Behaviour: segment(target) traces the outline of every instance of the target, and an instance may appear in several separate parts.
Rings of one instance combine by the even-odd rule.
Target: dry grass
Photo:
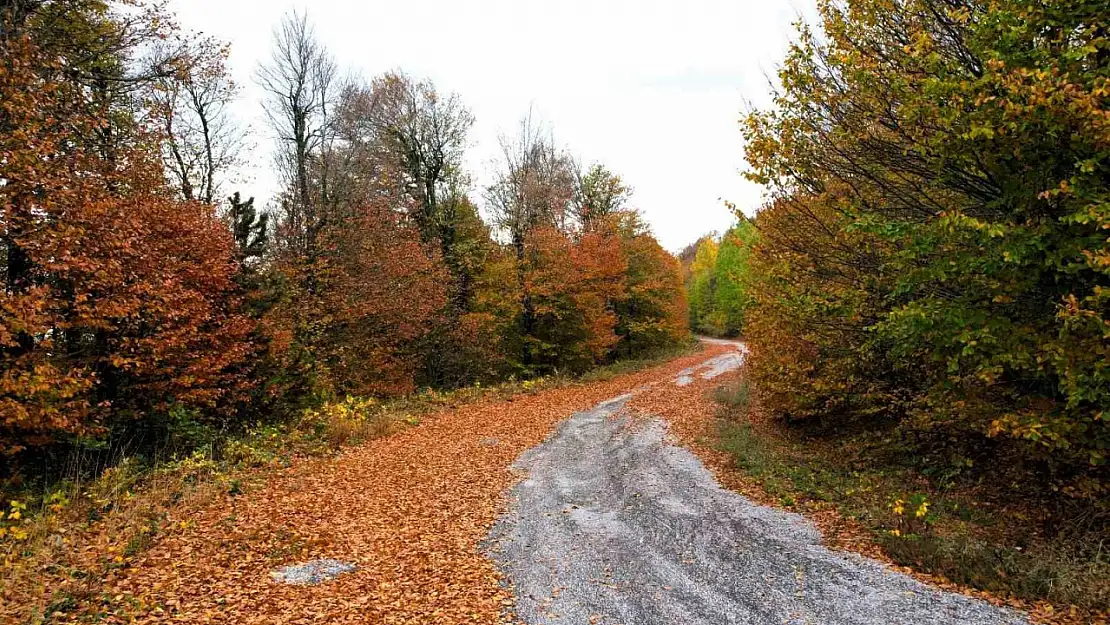
[[[21,622],[51,623],[53,614],[76,602],[97,600],[103,577],[114,569],[121,567],[144,550],[161,534],[170,530],[169,512],[186,502],[195,503],[207,501],[231,489],[234,477],[220,471],[217,464],[199,455],[162,466],[154,470],[145,470],[132,460],[125,460],[85,485],[68,484],[57,490],[47,504],[27,517],[21,525],[26,535],[21,540],[10,537],[0,544],[3,555],[3,575],[0,584],[0,597],[7,606],[37,606]],[[0,610],[0,617],[9,613]]]

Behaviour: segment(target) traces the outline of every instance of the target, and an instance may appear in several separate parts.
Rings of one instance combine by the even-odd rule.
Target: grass
[[[722,405],[728,410],[741,414],[745,414],[750,410],[751,398],[750,387],[746,380],[741,379],[735,382],[718,387],[714,393],[714,398],[717,403]]]
[[[930,471],[928,476],[911,450],[879,450],[890,442],[864,432],[832,437],[809,436],[785,425],[760,419],[746,382],[739,380],[719,388],[714,395],[721,412],[718,447],[729,454],[741,474],[757,484],[773,503],[805,512],[834,508],[841,518],[854,519],[892,561],[925,573],[939,574],[956,583],[1032,601],[1047,601],[1058,606],[1074,605],[1086,610],[1106,610],[1110,604],[1110,548],[1105,523],[1059,518],[1047,525],[1069,531],[1045,532],[1045,513],[1035,501],[1027,500],[1019,484],[1005,489],[967,471],[954,478],[955,472]]]

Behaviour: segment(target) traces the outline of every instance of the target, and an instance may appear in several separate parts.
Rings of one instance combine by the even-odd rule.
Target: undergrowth
[[[618,360],[610,364],[597,367],[581,375],[578,379],[583,382],[590,382],[607,381],[628,373],[635,372],[660,363],[690,354],[700,348],[700,343],[695,339],[690,340],[692,341],[656,351],[636,358],[626,358]]]

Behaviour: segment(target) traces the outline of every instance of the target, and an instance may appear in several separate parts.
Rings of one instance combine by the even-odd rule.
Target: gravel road
[[[494,528],[487,546],[517,594],[517,617],[529,624],[654,625],[672,624],[831,625],[951,624],[972,625],[1027,623],[1022,616],[961,595],[938,591],[862,557],[830,551],[820,544],[820,533],[801,516],[758,505],[723,488],[692,453],[669,442],[664,422],[628,418],[624,395],[568,418],[548,441],[520,456],[515,466],[527,475],[510,493],[511,509]],[[699,371],[687,371],[668,383],[684,383]],[[716,373],[720,361],[696,369]]]

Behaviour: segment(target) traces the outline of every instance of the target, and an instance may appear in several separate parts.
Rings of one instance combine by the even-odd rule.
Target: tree
[[[172,200],[166,191],[156,147],[122,111],[103,107],[111,102],[87,97],[80,73],[63,71],[55,50],[35,39],[33,28],[7,42],[0,65],[0,124],[12,131],[0,133],[0,219],[5,239],[4,289],[0,296],[0,427],[7,452],[73,435],[92,436],[167,412],[174,405],[195,408],[204,419],[216,419],[248,382],[239,375],[247,351],[250,325],[236,309],[231,235],[215,216],[213,206]]]
[[[229,48],[209,39],[200,39],[189,45],[187,56],[181,58],[177,72],[153,81],[147,87],[151,122],[163,133],[164,164],[182,198],[188,200],[196,199],[211,204],[218,196],[223,179],[242,162],[239,153],[243,146],[244,134],[231,117],[228,107],[238,94],[238,86],[231,80],[227,64]],[[156,52],[155,58],[164,57],[164,53]]]
[[[651,234],[638,213],[631,211],[610,214],[608,219],[619,239],[621,252],[627,266],[622,294],[611,302],[617,318],[616,333],[621,339],[614,347],[615,355],[631,357],[679,344],[689,337],[689,328],[686,295],[678,259],[666,252]]]
[[[246,201],[242,200],[239,193],[235,192],[228,200],[228,217],[234,239],[238,262],[242,265],[248,265],[250,261],[260,259],[265,254],[269,235],[269,213],[259,213],[254,206],[254,198],[250,197]]]
[[[523,334],[525,353],[529,356],[523,363],[534,373],[557,371],[581,372],[606,360],[610,350],[619,340],[614,330],[617,320],[609,304],[623,295],[623,279],[626,266],[615,237],[591,232],[575,242],[552,225],[534,229],[528,236],[525,271],[525,289],[530,295],[535,317],[530,331]]]
[[[504,250],[491,237],[490,228],[479,216],[478,209],[466,195],[454,191],[441,201],[452,206],[444,210],[444,216],[452,218],[453,244],[445,248],[444,262],[452,278],[450,286],[450,304],[442,316],[440,325],[428,336],[429,342],[425,350],[424,381],[430,385],[448,388],[497,379],[508,370],[506,355],[519,352],[504,341],[508,318],[515,324],[515,314],[502,315],[506,309],[505,302],[519,302],[516,276],[510,275],[506,278],[501,275],[505,258]]]
[[[368,200],[357,218],[348,219],[342,228],[328,228],[320,233],[320,243],[327,251],[314,266],[315,288],[309,292],[301,275],[308,270],[295,256],[278,256],[275,269],[285,278],[286,289],[265,322],[275,358],[294,376],[293,384],[312,393],[341,393],[371,395],[396,395],[412,391],[421,359],[419,346],[439,325],[439,317],[446,303],[447,272],[436,254],[419,241],[419,233],[403,221],[387,200]]]
[[[258,67],[254,78],[265,93],[264,110],[278,141],[276,165],[287,189],[281,200],[282,226],[278,231],[282,244],[303,255],[311,266],[320,254],[319,235],[330,222],[330,169],[335,131],[334,109],[340,88],[337,66],[328,52],[318,41],[306,14],[294,13],[284,18],[274,33],[274,45],[269,62]],[[310,271],[305,277],[311,282],[314,274]]]
[[[371,86],[371,123],[384,148],[395,160],[407,178],[408,185],[413,189],[418,208],[414,218],[425,241],[440,240],[445,254],[453,243],[453,215],[448,213],[454,204],[442,201],[462,177],[462,163],[468,133],[475,119],[457,94],[440,95],[430,81],[417,82],[400,72],[390,72],[374,80]]]
[[[340,392],[379,395],[401,394],[414,388],[429,340],[444,324],[448,279],[439,245],[422,241],[419,225],[412,217],[418,203],[409,193],[402,160],[392,153],[379,121],[388,98],[372,89],[340,83],[335,63],[315,38],[306,16],[293,14],[276,31],[273,58],[258,70],[257,79],[268,95],[266,109],[279,140],[279,168],[284,172],[285,186],[275,236],[274,270],[281,279],[282,291],[266,322],[273,357],[289,375],[291,387],[311,394]]]
[[[600,164],[593,164],[585,174],[577,173],[576,193],[573,204],[573,215],[584,230],[590,230],[597,224],[624,208],[633,190],[625,185],[619,176],[611,172]]]
[[[750,259],[751,251],[757,239],[757,231],[752,223],[741,215],[739,222],[722,236],[714,272],[713,308],[715,312],[715,325],[727,336],[737,336],[743,330],[750,301],[749,289],[751,280]]]
[[[501,138],[501,158],[494,183],[486,189],[486,199],[495,227],[506,237],[516,259],[518,292],[520,299],[519,333],[525,338],[521,360],[525,368],[531,367],[542,342],[530,341],[527,337],[534,337],[538,315],[530,288],[533,283],[528,277],[530,263],[544,255],[530,258],[528,254],[529,240],[533,232],[541,228],[552,228],[565,234],[571,202],[575,193],[573,160],[565,153],[555,148],[551,139],[545,136],[529,115],[521,121],[517,139]],[[538,239],[546,244],[554,242],[549,232]],[[555,249],[545,245],[544,249]]]
[[[520,121],[519,135],[511,139],[502,135],[500,140],[501,154],[496,167],[495,182],[486,189],[486,200],[491,213],[494,226],[500,229],[517,252],[518,258],[523,258],[526,236],[535,228],[549,225],[566,232],[571,210],[571,203],[576,193],[574,161],[563,151],[556,148],[551,137],[545,135],[542,127],[529,115]]]
[[[704,238],[698,244],[689,271],[687,279],[689,298],[689,314],[691,327],[700,332],[718,333],[715,324],[714,291],[716,283],[716,270],[719,246],[715,234]]]
[[[992,2],[913,0],[895,3],[858,0],[843,5],[822,4],[823,40],[805,29],[785,62],[775,109],[750,115],[745,128],[752,178],[775,188],[775,221],[807,223],[813,227],[788,233],[785,226],[756,255],[804,268],[805,286],[759,302],[757,314],[799,318],[816,362],[782,362],[764,371],[801,370],[822,389],[856,385],[860,370],[879,373],[898,399],[884,404],[883,392],[853,405],[894,418],[910,417],[937,430],[1026,442],[1025,450],[1062,471],[1105,464],[1110,435],[1104,415],[1110,403],[1105,363],[1110,350],[1106,332],[1110,288],[1107,135],[1104,86],[1110,71],[1105,2]],[[768,336],[759,356],[781,348]],[[836,314],[814,315],[817,303]]]

